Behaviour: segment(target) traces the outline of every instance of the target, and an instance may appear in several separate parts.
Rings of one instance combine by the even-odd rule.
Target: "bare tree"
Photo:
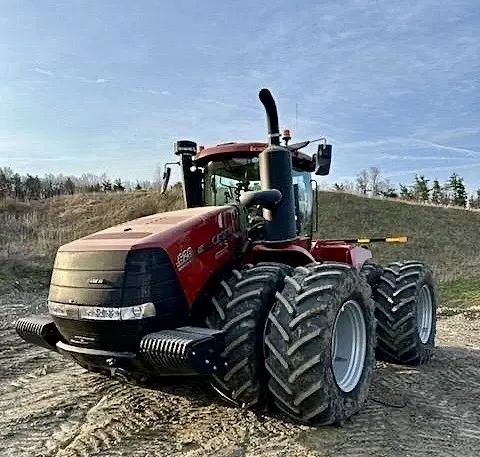
[[[163,181],[163,170],[161,166],[159,165],[157,165],[154,172],[153,181],[153,188],[157,189],[161,189]]]
[[[357,175],[356,184],[357,192],[363,195],[367,195],[367,193],[369,186],[369,176],[367,171],[365,170],[361,170],[359,174]]]

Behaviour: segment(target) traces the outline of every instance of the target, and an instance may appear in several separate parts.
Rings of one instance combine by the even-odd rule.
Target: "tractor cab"
[[[166,164],[163,183],[163,190],[167,187],[170,175],[170,169],[167,165],[176,164],[181,165],[183,182],[185,207],[210,206],[221,206],[231,204],[239,204],[241,195],[246,192],[262,190],[262,182],[260,174],[259,155],[268,145],[260,142],[242,143],[233,142],[220,144],[207,148],[200,146],[197,150],[197,144],[191,141],[182,140],[175,143],[175,153],[180,157],[180,161]],[[287,128],[283,133],[284,146],[291,151],[293,188],[294,193],[297,231],[298,236],[311,238],[312,233],[315,229],[314,219],[316,206],[316,181],[312,179],[311,174],[324,175],[329,174],[331,159],[331,145],[326,144],[325,138],[288,145],[290,133]],[[262,208],[255,206],[248,209],[250,221],[252,225],[262,218]],[[299,151],[315,141],[322,141],[314,157]]]

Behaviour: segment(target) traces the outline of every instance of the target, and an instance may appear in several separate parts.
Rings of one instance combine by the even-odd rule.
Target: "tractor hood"
[[[132,275],[136,275],[134,282],[151,270],[156,270],[155,274],[179,283],[188,303],[192,304],[203,286],[212,273],[234,259],[237,253],[237,247],[243,244],[244,235],[240,227],[240,209],[235,206],[209,206],[155,214],[127,222],[89,235],[61,246],[56,255],[50,289],[50,300],[61,303],[75,303],[88,305],[113,303],[134,304],[135,299],[129,299],[124,289],[137,288],[130,285]]]
[[[214,217],[220,229],[224,218],[224,214],[230,207],[210,206],[212,207],[191,208],[169,212],[159,213],[147,216],[130,221],[99,231],[66,244],[59,248],[59,252],[70,251],[126,251],[153,247],[161,247],[168,250],[171,245],[190,236],[194,228],[201,231],[203,226],[210,223]]]

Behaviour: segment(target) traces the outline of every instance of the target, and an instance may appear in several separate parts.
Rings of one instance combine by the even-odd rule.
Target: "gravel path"
[[[439,318],[438,350],[432,361],[426,366],[416,369],[378,364],[369,401],[363,411],[342,427],[312,428],[291,423],[279,415],[261,415],[227,406],[221,402],[205,383],[194,381],[184,382],[180,387],[165,383],[155,389],[143,389],[124,385],[87,372],[54,353],[23,343],[11,326],[16,318],[43,310],[46,294],[29,294],[16,292],[0,296],[0,456],[43,456],[224,456],[403,456],[451,456],[480,456],[480,321],[479,317],[460,315]]]

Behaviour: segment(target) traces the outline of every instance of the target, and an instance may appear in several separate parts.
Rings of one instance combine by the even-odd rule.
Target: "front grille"
[[[166,252],[161,249],[148,249],[128,252],[110,252],[102,251],[89,253],[61,252],[57,255],[50,288],[49,300],[58,303],[100,307],[126,307],[151,302],[155,305],[156,317],[129,321],[105,321],[74,319],[55,317],[55,321],[63,337],[72,345],[91,348],[120,351],[132,351],[144,335],[152,331],[184,325],[188,319],[188,305],[172,264]]]

